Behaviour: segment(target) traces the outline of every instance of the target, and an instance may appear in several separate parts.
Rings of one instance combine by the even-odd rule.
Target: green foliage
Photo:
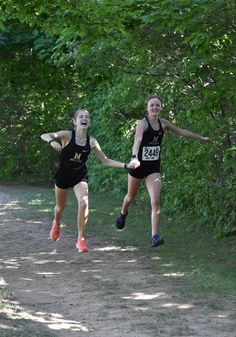
[[[55,169],[53,163],[49,160],[52,154],[49,150],[43,149],[40,134],[50,129],[60,130],[69,119],[68,111],[72,109],[70,99],[73,95],[77,96],[77,82],[70,82],[70,76],[54,66],[44,62],[36,56],[32,48],[34,44],[39,45],[39,40],[45,41],[45,37],[35,33],[19,25],[14,25],[14,28],[6,29],[1,35],[2,46],[1,51],[2,55],[0,67],[1,75],[1,84],[0,88],[1,96],[0,100],[2,109],[0,127],[0,133],[2,141],[0,151],[2,168],[0,174],[2,181],[19,181],[27,183],[32,183],[49,181],[47,170],[41,170],[44,160],[49,162],[49,169],[50,173]]]
[[[1,0],[1,29],[0,34],[1,56],[0,69],[1,73],[0,88],[2,112],[0,124],[1,145],[0,150],[1,161],[0,176],[1,181],[18,181],[50,183],[55,167],[56,156],[48,146],[42,143],[39,136],[44,132],[73,127],[70,120],[73,111],[78,107],[86,107],[91,111],[93,125],[91,132],[98,140],[108,157],[125,161],[129,161],[136,121],[145,113],[144,100],[148,94],[158,92],[164,99],[163,115],[178,126],[212,137],[212,144],[206,145],[169,135],[165,136],[162,157],[163,188],[162,201],[171,212],[194,213],[204,225],[211,228],[217,236],[228,235],[235,232],[235,105],[236,101],[235,62],[236,49],[234,41],[236,29],[235,25],[236,7],[234,1],[159,0],[91,1],[73,2],[57,0],[52,2],[35,0],[24,4],[21,0]],[[103,190],[112,189],[124,194],[127,176],[123,170],[105,169],[92,155],[89,162],[90,180],[92,190]]]

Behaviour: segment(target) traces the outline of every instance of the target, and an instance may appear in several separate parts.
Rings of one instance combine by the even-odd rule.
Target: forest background
[[[92,117],[92,127],[89,133],[96,137],[109,158],[129,162],[136,123],[146,112],[145,101],[148,94],[158,93],[162,98],[164,105],[161,115],[177,125],[213,139],[210,145],[203,144],[169,134],[165,136],[162,153],[162,204],[169,214],[187,214],[198,218],[199,225],[210,229],[218,238],[236,233],[235,143],[236,71],[236,5],[234,0],[114,0],[90,0],[86,1],[56,0],[50,2],[46,0],[0,0],[0,103],[1,107],[0,130],[0,183],[12,183],[37,184],[52,186],[52,177],[56,167],[58,155],[39,138],[41,133],[73,128],[71,119],[77,108],[88,108]],[[126,189],[127,174],[120,170],[106,169],[93,157],[89,156],[90,191],[112,191],[117,194],[123,194]],[[149,203],[143,189],[140,198],[145,202]]]

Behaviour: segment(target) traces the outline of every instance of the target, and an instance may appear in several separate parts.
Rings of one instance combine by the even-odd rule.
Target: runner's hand
[[[56,141],[54,141],[49,144],[58,152],[60,152],[62,148],[61,144]]]
[[[131,169],[135,169],[140,166],[140,163],[138,159],[136,158],[135,158],[131,160],[129,164],[127,164],[127,167]]]

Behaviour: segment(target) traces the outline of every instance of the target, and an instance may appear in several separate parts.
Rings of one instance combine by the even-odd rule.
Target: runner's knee
[[[57,213],[62,213],[64,210],[66,206],[66,204],[62,204],[64,205],[57,205],[56,204],[55,209]]]
[[[135,195],[127,194],[125,198],[126,203],[130,204],[134,199]]]
[[[155,209],[155,211],[160,213],[160,199],[158,198],[152,198],[151,201],[151,206],[154,211]]]
[[[88,205],[88,198],[89,197],[85,196],[81,198],[79,202],[79,205],[80,209],[86,209]]]

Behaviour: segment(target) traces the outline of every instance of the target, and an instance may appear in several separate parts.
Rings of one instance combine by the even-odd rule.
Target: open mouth
[[[87,123],[85,122],[81,122],[81,125],[86,126],[87,126]]]

